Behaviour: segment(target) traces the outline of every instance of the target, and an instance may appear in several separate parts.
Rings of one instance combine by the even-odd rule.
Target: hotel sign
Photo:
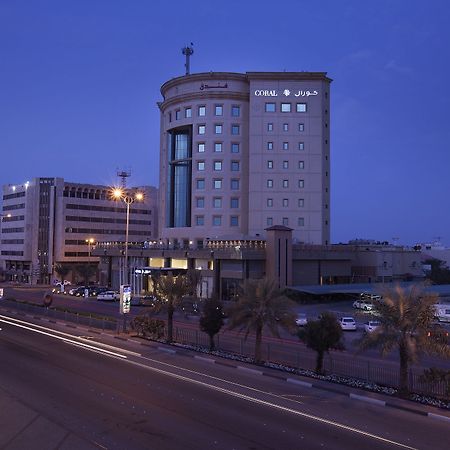
[[[288,89],[284,89],[283,91],[262,89],[254,90],[254,96],[273,97],[283,96],[288,97],[292,96],[297,97],[304,97],[317,96],[319,91],[315,90],[305,90],[291,91]]]

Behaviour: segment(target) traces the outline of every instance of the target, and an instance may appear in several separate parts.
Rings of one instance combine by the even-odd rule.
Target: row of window
[[[279,107],[281,112],[284,113],[288,113],[292,112],[292,103],[286,102],[282,102]],[[299,113],[306,113],[307,111],[307,103],[297,103],[293,106],[295,106],[295,111]],[[276,112],[277,110],[277,104],[274,102],[266,102],[265,105],[265,112]]]
[[[25,197],[26,193],[25,191],[21,191],[21,192],[10,194],[3,195],[3,200],[7,200],[15,198],[24,197]]]
[[[212,202],[213,209],[214,208],[221,208],[223,204],[223,200],[222,197],[213,197]],[[195,206],[198,208],[204,208],[205,206],[205,198],[203,197],[196,197],[195,202]],[[230,208],[235,209],[239,208],[239,198],[233,196],[230,200]]]
[[[274,130],[274,123],[270,122],[268,123],[267,124],[267,131],[269,132],[273,132]],[[299,132],[303,132],[305,131],[305,127],[304,123],[298,123],[298,130]],[[284,132],[288,132],[289,130],[289,123],[283,123],[282,125],[282,129]]]
[[[300,227],[304,227],[305,225],[305,220],[303,217],[299,217],[297,220],[297,226]],[[274,225],[274,221],[273,217],[267,217],[266,221],[266,225],[269,226],[269,227]],[[288,217],[284,217],[282,218],[282,222],[281,224],[285,226],[289,226],[289,219]]]
[[[219,135],[223,134],[223,130],[224,128],[223,124],[214,124],[214,134]],[[232,124],[231,127],[231,135],[240,135],[240,125],[236,124]],[[200,124],[198,125],[197,126],[197,133],[198,135],[202,135],[206,134],[206,124]]]
[[[24,239],[2,239],[1,242],[1,244],[24,244]]]
[[[23,256],[23,251],[1,251],[1,255],[10,256]]]
[[[282,160],[282,169],[289,169],[289,162],[288,160],[284,160],[283,162]],[[267,168],[270,169],[274,169],[274,161],[272,160],[268,160],[267,163]],[[302,170],[303,169],[305,168],[305,162],[303,161],[298,161],[298,169]]]
[[[23,227],[11,228],[2,227],[1,231],[2,235],[4,233],[20,233],[24,232],[24,228]]]
[[[272,198],[267,198],[266,201],[266,206],[270,208],[273,207],[274,207],[274,199]],[[305,201],[303,198],[299,198],[297,201],[297,205],[299,208],[303,208],[305,205]],[[289,199],[285,198],[283,198],[281,203],[282,207],[289,207]]]
[[[3,206],[3,211],[9,211],[14,210],[21,209],[25,208],[25,203],[23,203],[19,204],[11,205],[7,206]]]
[[[89,253],[87,252],[65,252],[64,255],[66,257],[89,257]]]
[[[213,146],[214,152],[218,153],[223,152],[223,142],[214,142],[214,148]],[[240,144],[238,143],[231,143],[231,148],[230,146],[231,153],[236,153],[234,154],[240,153]],[[197,145],[197,152],[202,153],[204,153],[206,149],[206,143],[204,142],[198,142]]]
[[[127,213],[127,208],[119,206],[119,204],[120,203],[116,203],[118,206],[114,207],[95,206],[91,205],[77,204],[67,204],[66,207],[68,209],[73,209],[77,210],[106,212],[123,213]],[[130,214],[137,214],[152,215],[152,210],[147,210],[132,208],[130,206]]]
[[[225,110],[223,104],[215,104],[213,107],[214,116],[220,117],[224,115]],[[241,109],[240,105],[231,105],[230,113],[231,117],[240,117],[241,113]],[[205,117],[207,113],[207,109],[206,105],[200,105],[196,107],[196,111],[197,117]],[[184,118],[191,118],[193,114],[193,110],[191,106],[189,106],[184,108]],[[182,110],[178,108],[175,112],[175,120],[180,120],[182,117]],[[169,112],[169,122],[172,122],[172,112]]]
[[[213,215],[211,221],[212,226],[222,226],[224,222],[223,216],[219,215]],[[238,227],[239,225],[239,216],[235,215],[233,215],[229,217],[229,226],[234,227]],[[205,226],[205,216],[203,215],[196,215],[195,218],[195,222],[196,226]]]
[[[71,216],[66,216],[66,221],[94,222],[95,223],[109,223],[126,224],[126,220],[124,219],[104,217],[93,217]],[[128,224],[139,225],[151,225],[151,221],[142,220],[130,219]]]
[[[223,161],[219,160],[215,160],[217,161],[213,161],[213,170],[216,171],[222,171],[223,169]],[[239,171],[240,169],[240,162],[238,161],[231,161],[230,164],[230,170],[233,171]],[[197,161],[197,170],[200,171],[205,171],[206,167],[206,162],[203,160],[199,160],[201,161]]]
[[[24,215],[20,215],[18,216],[9,216],[3,217],[3,222],[9,222],[22,221],[26,218],[25,217]]]
[[[92,234],[102,234],[123,235],[124,232],[123,229],[117,230],[113,230],[109,229],[105,230],[104,229],[88,228],[83,228],[65,227],[65,233],[72,233],[89,235]],[[129,235],[144,236],[149,236],[151,231],[145,231],[129,230]]]
[[[267,179],[266,182],[266,187],[269,188],[273,188],[274,186],[274,180],[272,179]],[[287,179],[283,179],[281,185],[282,188],[289,188],[289,180]],[[301,189],[305,187],[305,180],[301,179],[299,179],[298,182],[298,188],[302,188]]]
[[[267,151],[268,150],[274,150],[274,142],[272,141],[268,141],[266,144]],[[282,146],[281,148],[286,151],[290,149],[290,143],[286,141],[284,142],[282,142]],[[297,145],[297,149],[301,151],[305,150],[305,143],[303,142],[298,142]]]
[[[206,187],[206,182],[204,178],[200,178],[196,179],[196,189],[199,190],[204,190]],[[213,179],[212,182],[212,188],[215,189],[222,189],[223,185],[223,179]],[[233,190],[239,190],[240,188],[240,180],[238,179],[231,179],[230,182],[230,189]]]

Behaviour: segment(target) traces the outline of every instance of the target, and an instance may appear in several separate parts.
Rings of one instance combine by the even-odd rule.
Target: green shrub
[[[160,339],[164,336],[165,332],[165,322],[162,320],[148,317],[148,316],[141,315],[134,318],[131,322],[131,326],[134,331],[140,336],[145,338],[156,339]]]

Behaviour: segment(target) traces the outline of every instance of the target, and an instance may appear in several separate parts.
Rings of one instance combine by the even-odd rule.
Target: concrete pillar
[[[292,285],[292,229],[281,225],[277,225],[266,229],[266,277],[277,280],[280,288]]]

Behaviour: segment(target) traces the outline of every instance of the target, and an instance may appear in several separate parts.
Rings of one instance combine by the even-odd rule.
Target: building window
[[[267,131],[271,132],[272,130],[273,132],[273,123],[268,123],[267,126]]]
[[[289,142],[283,142],[282,146],[283,150],[289,150]]]
[[[214,161],[214,166],[213,164],[214,170],[215,171],[221,171],[222,169],[222,161]]]
[[[303,198],[299,198],[301,199],[298,199],[298,207],[303,208],[305,203],[304,199]]]
[[[282,225],[284,226],[288,226],[289,224],[289,219],[287,217],[283,217],[282,220]]]
[[[216,142],[214,145],[214,152],[222,152],[222,143],[220,142]]]
[[[305,221],[303,217],[299,217],[298,220],[298,226],[300,227],[304,227],[305,223]]]
[[[221,189],[222,187],[222,179],[214,179],[213,182],[213,188],[216,189]]]
[[[291,112],[291,103],[281,103],[281,112],[285,113],[287,112]]]
[[[231,112],[231,116],[234,117],[239,117],[240,115],[240,106],[236,105],[232,105]]]
[[[299,142],[298,145],[298,150],[303,151],[305,149],[305,145],[304,142]]]
[[[202,215],[197,215],[196,218],[196,225],[199,226],[204,226],[204,216]]]
[[[304,188],[305,186],[305,181],[301,179],[298,181],[298,187],[300,188]]]
[[[234,209],[237,208],[239,208],[239,198],[233,197],[230,200],[230,207]]]
[[[231,171],[239,171],[240,169],[240,165],[239,161],[231,161]]]
[[[273,169],[273,162],[272,160],[268,160],[267,163],[267,168],[269,169]]]
[[[268,227],[269,225],[269,227],[273,225],[273,219],[272,217],[268,217],[266,221],[267,225]]]
[[[172,114],[170,111],[168,115],[169,122],[172,122]]]
[[[205,152],[205,143],[201,142],[203,143],[198,143],[197,146],[197,150],[200,154],[201,153]]]
[[[231,127],[231,134],[234,135],[239,135],[240,133],[240,126],[236,124],[233,124]]]
[[[273,199],[271,198],[267,198],[267,199],[266,203],[267,207],[273,207]]]
[[[223,105],[215,105],[215,116],[222,116],[223,114]]]
[[[223,128],[222,124],[215,124],[215,134],[222,134],[222,130]]]
[[[296,111],[302,113],[307,111],[307,104],[305,103],[297,103],[296,106]]]
[[[198,116],[206,116],[206,107],[204,106],[199,106],[198,109]]]
[[[230,185],[232,190],[239,190],[239,179],[231,179],[231,181]]]
[[[267,187],[269,188],[273,188],[273,181],[272,179],[268,179],[267,182]]]
[[[239,153],[240,149],[239,147],[239,143],[232,143],[231,146],[231,153]]]
[[[214,197],[213,200],[213,207],[216,208],[221,208],[222,206],[222,198],[220,197]]]
[[[230,216],[230,226],[235,226],[235,227],[239,226],[239,217],[237,216]]]
[[[265,112],[275,112],[276,110],[276,104],[274,103],[266,103],[265,106]]]
[[[197,170],[200,171],[204,171],[205,169],[205,162],[203,161],[198,161],[197,164]]]
[[[288,207],[289,205],[289,200],[285,198],[285,199],[282,200],[282,203],[283,207]]]
[[[185,108],[185,118],[191,118],[192,116],[192,109],[190,107],[186,107],[188,108]]]
[[[218,215],[214,216],[213,215],[213,220],[212,222],[213,226],[221,226],[222,222],[222,216],[216,216]]]
[[[285,160],[284,162],[283,160],[283,169],[288,169],[289,167],[289,161]]]
[[[196,188],[200,190],[206,189],[205,188],[205,179],[197,179],[196,182]]]
[[[299,122],[298,127],[299,132],[304,132],[305,128],[304,123],[300,123]]]
[[[200,135],[204,135],[206,130],[206,126],[204,125],[198,125],[198,134]]]
[[[283,131],[287,132],[288,130],[289,132],[289,125],[288,123],[284,123],[283,126]]]
[[[273,150],[273,142],[267,142],[267,149],[269,150]]]
[[[284,179],[282,183],[283,188],[288,188],[289,186],[289,181],[288,179]]]
[[[304,161],[299,161],[298,163],[298,167],[299,169],[303,169],[305,168],[305,164]]]
[[[196,207],[199,208],[204,208],[205,204],[205,202],[204,197],[197,197],[196,200]]]
[[[180,110],[176,110],[175,113],[175,120],[179,120],[181,116],[181,112]]]

